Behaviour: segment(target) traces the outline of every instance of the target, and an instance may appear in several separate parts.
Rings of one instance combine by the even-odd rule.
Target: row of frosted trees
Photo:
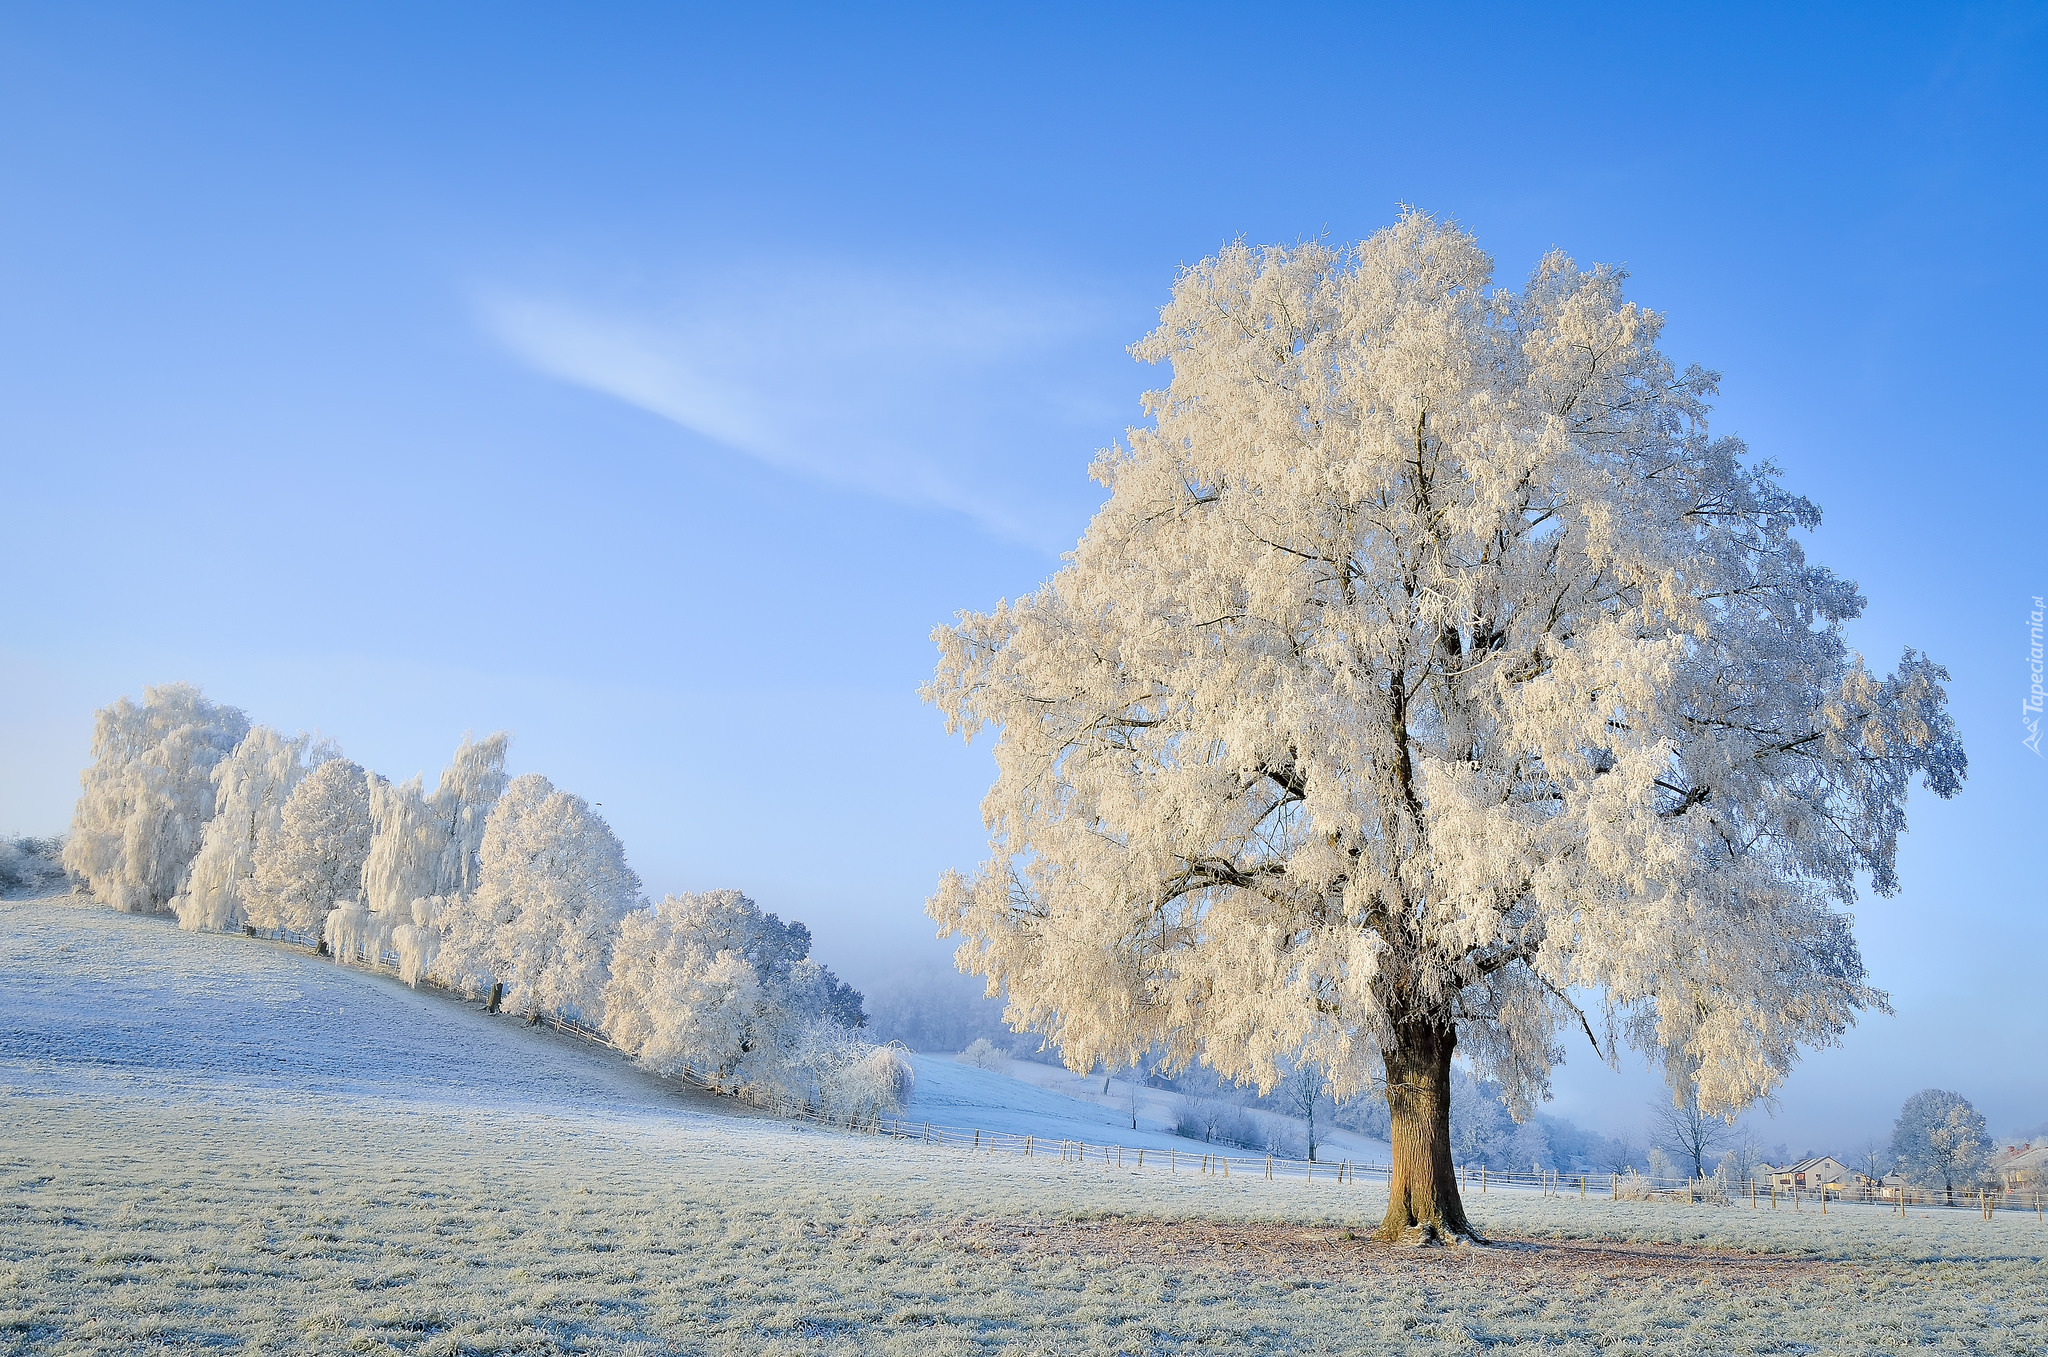
[[[525,1017],[599,1030],[646,1067],[668,1075],[691,1071],[725,1086],[758,1085],[854,1121],[899,1107],[909,1093],[909,1069],[895,1052],[861,1042],[862,997],[811,958],[809,930],[765,912],[737,890],[678,895],[649,906],[618,838],[586,802],[536,774],[507,777],[507,734],[464,740],[431,792],[419,776],[398,784],[343,758],[332,742],[251,725],[244,713],[179,683],[146,689],[140,705],[124,698],[97,713],[93,744],[65,853],[65,867],[103,903],[125,912],[173,914],[185,930],[241,931],[300,941],[345,962],[393,966],[408,985],[428,981]]]

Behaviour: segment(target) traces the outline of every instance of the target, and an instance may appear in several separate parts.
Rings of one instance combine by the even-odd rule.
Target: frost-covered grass
[[[51,902],[0,904],[0,1351],[146,1350],[1039,1353],[1294,1352],[2042,1352],[2048,1348],[2048,1230],[2031,1219],[1799,1213],[1488,1194],[1470,1203],[1499,1249],[1404,1252],[1359,1238],[1384,1206],[1376,1189],[1175,1176],[985,1156],[789,1126],[653,1080],[599,1050],[289,950]]]

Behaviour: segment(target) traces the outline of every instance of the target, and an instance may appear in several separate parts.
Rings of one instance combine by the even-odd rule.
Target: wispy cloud
[[[664,296],[597,300],[537,289],[492,288],[479,295],[485,329],[522,361],[545,374],[618,398],[771,465],[904,502],[942,507],[967,515],[991,532],[1053,550],[1065,545],[1040,511],[1048,457],[1068,458],[1078,471],[1093,448],[1074,443],[1085,432],[1112,433],[1118,403],[1104,393],[1101,377],[1120,356],[1097,308],[1069,295],[927,277],[816,267],[794,276],[738,270],[676,288]]]

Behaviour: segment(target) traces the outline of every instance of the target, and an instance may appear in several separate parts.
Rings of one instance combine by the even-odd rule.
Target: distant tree
[[[216,813],[208,823],[184,891],[173,902],[181,928],[222,930],[240,927],[246,920],[245,891],[253,876],[259,847],[281,826],[284,804],[311,768],[340,756],[336,746],[303,733],[290,738],[267,726],[255,726],[213,770]]]
[[[364,769],[350,761],[336,757],[321,763],[304,776],[284,802],[276,831],[263,839],[254,856],[253,872],[243,886],[244,909],[249,924],[323,941],[327,916],[338,904],[356,902],[361,892],[363,866],[371,839],[369,787]]]
[[[136,913],[162,913],[181,892],[216,806],[213,769],[235,749],[249,728],[246,716],[236,708],[214,704],[189,684],[149,686],[139,706],[125,697],[96,713],[91,763],[83,773],[63,865],[100,901],[116,909]]]
[[[1982,1178],[1990,1146],[1984,1117],[1964,1097],[1951,1091],[1929,1088],[1913,1095],[1903,1106],[1894,1127],[1889,1148],[1900,1172],[1910,1181],[1923,1187],[1940,1187],[1951,1204],[1956,1186],[1972,1186]]]
[[[1852,1166],[1873,1183],[1881,1181],[1891,1171],[1893,1166],[1887,1142],[1872,1138],[1866,1140],[1852,1158]]]
[[[1689,1082],[1678,1094],[1675,1101],[1656,1100],[1650,1106],[1653,1135],[1696,1180],[1708,1176],[1708,1167],[1735,1138],[1733,1127],[1724,1119],[1703,1110]]]
[[[962,1063],[995,1072],[1001,1072],[1009,1069],[1010,1057],[984,1037],[977,1037],[961,1052],[958,1058]]]
[[[652,910],[635,910],[622,922],[606,999],[606,1031],[618,1046],[660,1074],[690,1067],[718,1080],[754,1081],[787,1087],[807,1031],[822,1022],[851,1033],[862,1023],[861,996],[809,957],[810,934],[800,922],[785,923],[736,890],[669,896]]]
[[[1511,1138],[1510,1167],[1517,1171],[1541,1172],[1554,1167],[1552,1149],[1548,1135],[1540,1119],[1532,1117],[1515,1126]]]
[[[1619,1174],[1631,1171],[1647,1162],[1643,1152],[1631,1136],[1624,1134],[1605,1139],[1596,1167],[1610,1173]]]
[[[1863,606],[1853,585],[1806,561],[1795,535],[1819,517],[1736,441],[1706,431],[1715,374],[1675,368],[1656,345],[1663,320],[1623,298],[1623,273],[1546,256],[1521,290],[1495,289],[1490,259],[1462,232],[1414,212],[1356,248],[1235,246],[1183,271],[1139,358],[1173,364],[1170,385],[1145,397],[1152,423],[1094,463],[1109,498],[1056,575],[1032,594],[938,629],[939,668],[925,692],[963,736],[996,729],[997,780],[983,804],[992,855],[973,877],[948,872],[928,906],[965,968],[1006,985],[1013,1024],[1046,1032],[1077,1071],[1162,1046],[1171,1068],[1201,1059],[1269,1091],[1297,1063],[1321,1066],[1338,1098],[1385,1079],[1395,1151],[1384,1233],[1468,1234],[1449,1141],[1450,1060],[1462,1051],[1525,1118],[1545,1092],[1563,1032],[1596,1034],[1572,994],[1600,996],[1607,1034],[1671,1059],[1712,1113],[1739,1108],[1774,1089],[1805,1045],[1831,1042],[1882,995],[1868,985],[1846,913],[1859,873],[1889,895],[1910,781],[1952,796],[1965,770],[1939,667],[1910,649],[1891,675],[1868,671],[1841,631]]]
[[[1501,1167],[1510,1164],[1514,1125],[1504,1104],[1495,1092],[1461,1070],[1453,1070],[1449,1112],[1451,1147],[1456,1163]]]
[[[1722,1156],[1714,1172],[1731,1189],[1746,1185],[1755,1179],[1762,1164],[1761,1149],[1751,1137],[1745,1135],[1737,1138],[1732,1146]]]
[[[1386,1100],[1383,1091],[1376,1088],[1367,1090],[1348,1100],[1333,1101],[1331,1115],[1332,1124],[1376,1140],[1388,1140],[1390,1133],[1390,1122]]]
[[[1288,1113],[1302,1121],[1305,1128],[1306,1159],[1317,1161],[1319,1144],[1317,1122],[1318,1104],[1324,1101],[1324,1080],[1320,1070],[1311,1065],[1296,1068],[1283,1086],[1284,1097],[1283,1106]]]
[[[447,938],[435,960],[436,972],[472,991],[502,983],[505,1005],[536,1023],[543,1015],[598,1025],[605,1015],[604,995],[615,932],[639,899],[640,881],[627,865],[620,841],[582,798],[558,790],[540,774],[527,774],[511,782],[489,815],[481,843],[479,876],[475,893],[448,901]]]

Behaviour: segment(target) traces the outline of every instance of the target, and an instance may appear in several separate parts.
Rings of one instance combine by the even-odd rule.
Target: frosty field
[[[0,1351],[168,1351],[1121,1353],[1334,1352],[2036,1353],[2048,1350],[2048,1230],[2029,1217],[1819,1215],[1491,1194],[1469,1203],[1498,1247],[1415,1253],[1364,1241],[1385,1203],[1372,1186],[1273,1184],[993,1157],[790,1126],[645,1077],[607,1052],[289,950],[50,901],[0,903]]]

